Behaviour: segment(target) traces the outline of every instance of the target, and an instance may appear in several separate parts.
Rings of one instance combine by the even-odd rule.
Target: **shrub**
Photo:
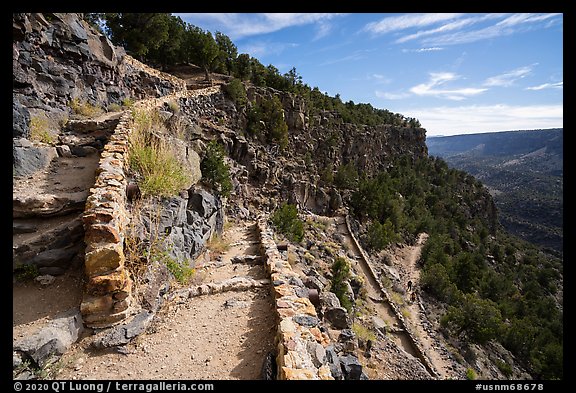
[[[50,132],[50,122],[46,117],[42,116],[32,116],[30,120],[30,140],[37,141],[48,144],[54,144],[54,136]]]
[[[123,99],[122,98],[121,105],[126,108],[131,108],[133,106],[134,102],[135,101],[131,98],[127,97]]]
[[[228,84],[224,86],[224,91],[227,95],[234,103],[238,108],[245,107],[247,103],[247,96],[245,88],[243,83],[239,79],[233,78]]]
[[[298,217],[297,209],[295,205],[284,203],[281,207],[277,209],[271,217],[273,225],[291,241],[300,242],[304,236],[304,224]]]
[[[331,286],[330,291],[334,293],[338,298],[340,300],[340,304],[350,312],[353,306],[350,300],[347,295],[347,287],[346,283],[350,276],[350,267],[347,261],[342,257],[337,257],[334,262],[331,268],[332,275]]]
[[[510,365],[505,362],[501,360],[497,359],[495,362],[496,365],[501,372],[508,378],[513,374],[512,369]]]
[[[202,160],[201,165],[202,179],[221,195],[225,196],[229,196],[232,189],[232,184],[228,165],[224,161],[225,152],[223,147],[215,141],[211,141],[207,146],[204,158]]]
[[[376,336],[374,332],[363,325],[357,322],[353,322],[352,329],[354,333],[355,333],[357,337],[365,341],[370,340],[373,342],[377,341],[376,340]]]
[[[113,104],[108,105],[107,110],[109,112],[118,112],[122,110],[122,108],[120,104],[116,103],[111,103]]]
[[[173,100],[169,100],[167,103],[168,109],[173,113],[177,113],[180,109],[179,103]]]
[[[277,96],[274,96],[270,99],[263,99],[260,105],[253,104],[252,108],[248,111],[248,118],[247,129],[250,134],[259,137],[265,134],[267,142],[276,144],[282,149],[286,148],[288,144],[288,127],[284,119],[284,113],[282,104]]]
[[[388,218],[382,225],[379,221],[375,220],[369,228],[367,233],[368,239],[368,244],[372,250],[382,250],[389,244],[400,240],[400,238],[394,231],[393,226],[390,220]]]
[[[98,106],[91,104],[88,102],[81,102],[76,98],[71,100],[69,105],[73,112],[84,117],[95,117],[103,113],[103,109]]]
[[[171,149],[168,143],[151,132],[155,130],[162,129],[164,125],[156,112],[137,111],[133,113],[134,124],[130,139],[128,155],[131,169],[139,173],[142,177],[139,186],[144,195],[154,195],[164,197],[174,195],[186,187],[190,180],[190,176]]]
[[[174,277],[180,284],[186,284],[195,273],[195,269],[189,266],[188,261],[180,262],[172,258],[166,254],[162,255],[163,262]]]
[[[37,265],[33,264],[23,264],[19,266],[18,266],[15,271],[17,279],[23,281],[31,280],[40,275]]]
[[[476,374],[474,370],[470,368],[467,368],[466,372],[466,376],[467,380],[475,380],[476,378]]]
[[[443,327],[447,327],[454,332],[458,336],[462,335],[465,340],[480,344],[484,344],[489,341],[499,336],[503,331],[503,325],[500,311],[494,302],[480,298],[473,294],[468,294],[463,297],[463,300],[458,307],[450,306],[447,313],[441,319],[441,323]]]
[[[334,184],[339,188],[353,189],[357,186],[358,180],[358,173],[356,168],[352,162],[350,162],[344,165],[340,165],[334,178]]]

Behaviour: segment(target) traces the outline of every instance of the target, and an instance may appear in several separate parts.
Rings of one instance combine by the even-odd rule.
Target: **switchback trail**
[[[261,370],[264,359],[269,350],[273,350],[276,325],[273,302],[268,285],[241,291],[230,291],[192,297],[176,296],[161,309],[146,332],[121,349],[121,353],[114,349],[97,350],[89,347],[89,339],[80,340],[62,359],[62,363],[67,365],[55,379],[196,379],[200,380],[213,379],[224,380],[228,379],[249,380],[261,379]],[[198,281],[190,286],[212,282],[220,282],[241,277],[266,282],[267,276],[264,266],[260,263],[240,262],[236,257],[257,255],[259,251],[254,225],[250,224],[236,224],[224,231],[223,240],[230,247],[218,257],[213,251],[203,266],[197,265],[196,277]]]

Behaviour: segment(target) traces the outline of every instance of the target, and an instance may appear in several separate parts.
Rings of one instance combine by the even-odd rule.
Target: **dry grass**
[[[223,239],[223,237],[215,233],[207,243],[206,247],[211,251],[214,253],[218,254],[222,254],[226,252],[230,247],[230,242],[226,240]]]
[[[374,342],[375,340],[376,342],[376,336],[374,332],[363,325],[357,322],[354,322],[352,326],[352,330],[353,330],[357,337],[365,341],[370,340]]]
[[[31,117],[30,122],[30,138],[31,140],[48,144],[54,144],[55,140],[55,136],[52,130],[52,125],[49,119],[44,115],[36,115]]]
[[[101,107],[91,104],[88,102],[81,102],[76,98],[71,100],[69,105],[73,112],[74,113],[82,117],[91,118],[98,116],[104,113],[104,111]]]
[[[142,176],[139,186],[144,195],[148,195],[165,197],[175,195],[184,188],[190,182],[190,175],[177,158],[170,146],[162,136],[166,132],[166,128],[157,111],[151,111],[135,110],[133,114],[133,129],[129,141],[128,159],[131,169]]]

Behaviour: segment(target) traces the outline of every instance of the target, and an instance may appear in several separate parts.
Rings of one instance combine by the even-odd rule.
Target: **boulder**
[[[345,380],[360,380],[362,373],[362,366],[359,361],[358,358],[352,355],[346,355],[339,358],[341,368]]]
[[[331,323],[334,328],[339,329],[345,329],[350,327],[350,319],[346,309],[342,307],[331,307],[326,309],[324,313],[324,317]]]
[[[23,353],[34,361],[38,367],[42,368],[51,363],[65,353],[81,334],[84,328],[82,317],[77,309],[73,309],[50,321],[48,325],[33,335],[24,338],[13,343],[13,350],[17,352]]]
[[[53,158],[57,157],[57,152],[55,147],[49,146],[35,145],[26,139],[21,138],[13,140],[13,175],[22,177],[31,175],[37,171],[47,169]]]

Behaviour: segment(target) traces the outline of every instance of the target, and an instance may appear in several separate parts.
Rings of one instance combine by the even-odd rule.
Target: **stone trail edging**
[[[277,369],[277,380],[333,380],[329,365],[325,362],[325,349],[331,342],[327,334],[319,330],[319,320],[315,308],[307,297],[298,296],[297,291],[299,278],[297,273],[293,271],[288,262],[283,259],[273,239],[273,234],[264,217],[260,217],[257,222],[257,229],[267,270],[272,280],[272,289],[275,299],[275,308],[278,318],[278,327],[276,339],[278,352],[276,357]]]
[[[97,176],[96,181],[87,199],[83,219],[86,249],[85,262],[85,273],[88,279],[80,309],[85,325],[94,328],[105,328],[118,324],[129,316],[133,311],[132,282],[125,267],[125,256],[123,248],[125,232],[130,220],[126,206],[127,164],[128,142],[132,127],[132,116],[130,111],[125,111],[105,146],[96,171]],[[181,90],[166,96],[141,100],[134,104],[134,109],[152,109],[158,107],[171,100],[176,100],[180,98],[214,94],[220,91],[220,86],[196,90]]]
[[[413,347],[417,353],[419,359],[423,364],[429,373],[435,378],[440,378],[440,376],[432,364],[432,363],[422,349],[422,346],[419,341],[406,322],[402,314],[394,302],[392,302],[388,293],[379,280],[371,265],[370,259],[359,243],[351,228],[349,216],[346,214],[345,219],[347,229],[355,245],[359,251],[361,256],[361,262],[365,264],[372,277],[377,284],[381,293],[383,294],[386,300],[393,310],[400,323],[402,328],[409,339]]]

